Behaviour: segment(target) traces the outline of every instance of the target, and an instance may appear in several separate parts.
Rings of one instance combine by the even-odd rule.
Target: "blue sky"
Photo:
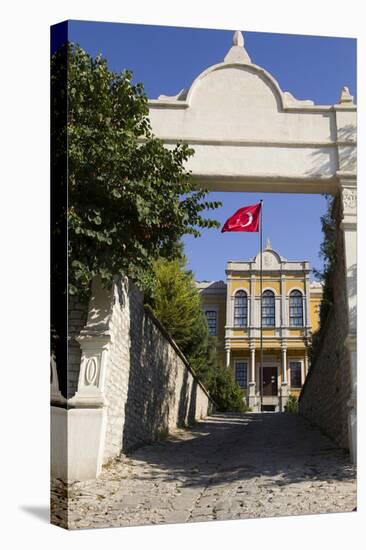
[[[69,25],[69,40],[78,43],[93,56],[102,53],[112,70],[121,71],[126,68],[133,71],[135,80],[143,83],[148,97],[156,99],[159,94],[174,95],[184,87],[188,87],[198,74],[209,66],[222,61],[231,45],[232,32],[225,30],[194,29],[148,25],[71,21]],[[281,88],[290,92],[299,99],[311,99],[317,104],[332,104],[337,103],[342,86],[348,85],[352,95],[356,96],[356,40],[348,38],[323,37],[253,32],[244,31],[245,46],[253,62],[269,71],[279,83]],[[212,199],[223,201],[223,206],[213,214],[222,223],[240,207],[264,200],[263,230],[265,239],[269,237],[273,247],[282,255],[290,259],[308,259],[313,267],[320,269],[321,263],[318,254],[322,237],[319,217],[325,212],[325,198],[318,195],[307,195],[258,193],[212,193]],[[258,234],[244,233],[229,233],[221,234],[219,230],[205,230],[200,240],[187,236],[184,241],[190,267],[198,280],[225,279],[225,264],[229,260],[247,259],[255,255],[259,248]]]

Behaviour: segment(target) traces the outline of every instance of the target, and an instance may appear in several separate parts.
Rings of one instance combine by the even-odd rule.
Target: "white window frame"
[[[304,359],[299,357],[291,357],[290,359],[289,357],[287,361],[288,365],[288,384],[290,389],[300,389],[303,387],[304,381]],[[291,385],[291,363],[300,363],[300,371],[301,385],[300,387],[296,387]]]
[[[305,308],[306,306],[305,301],[305,297],[304,293],[302,289],[297,287],[292,287],[294,288],[289,289],[288,296],[288,324],[289,328],[296,329],[300,329],[304,327],[305,325]],[[295,291],[300,292],[301,296],[302,312],[302,324],[300,325],[291,325],[291,294]]]
[[[232,296],[232,327],[238,329],[244,329],[248,328],[249,324],[250,310],[250,302],[248,289],[242,288],[237,288]],[[247,315],[246,317],[247,321],[246,325],[235,325],[235,299],[238,292],[243,292],[246,294],[247,302]]]
[[[245,387],[239,386],[242,390],[248,389],[249,381],[249,372],[250,362],[250,358],[246,357],[242,357],[244,358],[235,358],[234,363],[234,378],[236,382],[236,367],[238,363],[244,363],[246,366],[246,385]]]
[[[215,335],[212,336],[218,336],[219,315],[219,306],[216,304],[212,305],[206,304],[203,310],[207,320],[206,312],[210,311],[214,311],[216,314],[216,326]]]
[[[278,296],[276,292],[273,288],[267,287],[262,290],[262,294],[260,297],[260,303],[259,301],[260,314],[259,321],[261,324],[262,320],[262,300],[264,292],[269,291],[273,293],[274,305],[274,324],[272,325],[262,325],[264,329],[270,329],[274,330],[277,326],[277,322],[278,316],[277,308]]]

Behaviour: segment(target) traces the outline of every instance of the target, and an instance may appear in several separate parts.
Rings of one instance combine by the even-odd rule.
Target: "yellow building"
[[[319,309],[322,296],[322,287],[320,283],[310,282],[310,266],[308,261],[288,261],[272,249],[269,240],[262,256],[262,301],[261,297],[260,268],[260,253],[251,261],[228,261],[226,271],[227,281],[197,283],[202,299],[202,306],[207,317],[210,334],[217,337],[219,357],[222,365],[232,369],[236,380],[242,389],[248,405],[254,411],[264,410],[283,411],[289,394],[298,395],[305,380],[309,368],[308,349],[312,335],[319,327]],[[261,338],[263,351],[261,354]]]

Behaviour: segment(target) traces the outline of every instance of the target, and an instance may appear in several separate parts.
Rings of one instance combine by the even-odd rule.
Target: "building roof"
[[[226,294],[226,290],[227,286],[225,282],[221,280],[219,281],[196,281],[196,287],[200,290],[198,291],[203,292],[206,294],[211,294],[209,293],[217,294],[219,293]]]
[[[266,247],[263,251],[263,263],[262,267],[264,272],[269,272],[280,271],[281,273],[294,272],[309,274],[311,270],[309,262],[306,260],[301,261],[297,260],[288,260],[275,251],[272,247],[269,239],[267,239]],[[260,251],[255,257],[247,261],[241,260],[228,260],[227,265],[226,274],[228,275],[234,272],[251,272],[258,273],[260,270]],[[196,286],[200,292],[207,294],[225,294],[227,286],[225,282],[221,280],[219,281],[196,281]],[[321,294],[323,291],[323,282],[314,281],[310,283],[310,290],[312,294]]]
[[[297,260],[288,260],[273,249],[268,238],[267,241],[266,246],[262,254],[262,267],[263,271],[297,271],[309,273],[311,271],[309,262],[306,260],[301,261]],[[256,272],[260,271],[261,265],[261,255],[259,251],[255,257],[248,261],[236,260],[238,261],[228,260],[226,272],[228,274],[232,272],[243,271],[252,271]]]

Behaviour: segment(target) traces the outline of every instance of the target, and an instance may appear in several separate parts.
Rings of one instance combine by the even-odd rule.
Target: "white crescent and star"
[[[243,227],[243,228],[248,226],[252,223],[253,219],[253,215],[249,212],[246,213],[246,214],[248,217],[248,222],[244,224],[242,223],[241,222],[241,218],[239,217],[236,221],[235,223],[241,227]]]

